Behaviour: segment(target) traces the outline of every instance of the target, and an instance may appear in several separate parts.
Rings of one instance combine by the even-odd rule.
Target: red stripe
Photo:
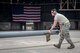
[[[40,16],[40,12],[24,12],[24,14],[39,14]]]
[[[38,10],[32,9],[33,10],[25,9],[23,10],[26,11],[40,11],[42,10]]]
[[[28,6],[24,6],[24,8],[29,8],[30,10],[30,8],[34,9],[33,8],[37,9],[36,8],[40,9],[42,7],[37,6],[39,7],[33,7],[29,6],[29,7]]]
[[[13,15],[11,16],[18,17],[26,17],[29,16],[27,17],[32,16],[30,17],[41,16],[39,15],[35,15],[31,14],[33,15]]]

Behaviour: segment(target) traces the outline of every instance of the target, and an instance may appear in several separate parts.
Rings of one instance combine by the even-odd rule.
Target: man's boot
[[[74,44],[73,46],[72,44],[71,46],[66,49],[71,49],[75,48]]]
[[[54,44],[55,47],[60,49],[60,45],[58,45]]]
[[[57,44],[58,45],[54,44],[55,47],[60,48],[62,43],[64,39],[64,37],[60,37],[59,43]]]
[[[75,48],[75,46],[71,40],[72,39],[67,39],[68,42],[71,46],[66,49],[71,49]]]
[[[70,38],[70,36],[68,36],[70,34],[68,33],[65,35],[67,36],[69,37],[66,37],[67,42],[71,45],[71,46],[66,49],[71,49],[75,48],[75,46]]]
[[[64,39],[64,38],[62,34],[60,34],[59,44],[58,42],[57,46],[56,44],[52,45],[58,48],[60,48],[62,43]]]

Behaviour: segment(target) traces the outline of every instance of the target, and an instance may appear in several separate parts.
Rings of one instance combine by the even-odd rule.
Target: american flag
[[[12,15],[14,23],[15,22],[40,22],[41,12],[41,7],[39,6],[30,6],[24,5],[23,10],[24,8],[23,13],[19,14],[14,14]]]

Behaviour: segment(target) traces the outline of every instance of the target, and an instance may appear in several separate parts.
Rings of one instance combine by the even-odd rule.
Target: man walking
[[[57,24],[58,23],[59,23],[60,29],[60,36],[59,43],[58,44],[54,44],[55,47],[60,48],[62,43],[65,38],[66,40],[70,45],[71,46],[66,49],[71,49],[75,48],[75,47],[72,41],[71,41],[69,32],[70,24],[69,20],[63,15],[57,12],[56,9],[52,9],[51,11],[51,15],[54,16],[54,22],[50,30],[49,29],[49,34],[50,32],[51,34],[53,27],[54,29]]]

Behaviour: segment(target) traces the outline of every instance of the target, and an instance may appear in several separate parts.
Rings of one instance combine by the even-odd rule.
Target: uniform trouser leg
[[[71,39],[70,40],[70,36],[69,33],[65,33],[65,36],[64,37],[68,43],[72,46],[74,45]]]
[[[62,28],[62,33],[64,36],[64,37],[66,40],[70,45],[74,45],[71,39],[70,38],[69,30],[70,26],[70,23],[67,23],[63,25]]]
[[[61,33],[60,32],[60,37],[58,45],[59,46],[61,47],[61,45],[64,39],[64,35]]]

